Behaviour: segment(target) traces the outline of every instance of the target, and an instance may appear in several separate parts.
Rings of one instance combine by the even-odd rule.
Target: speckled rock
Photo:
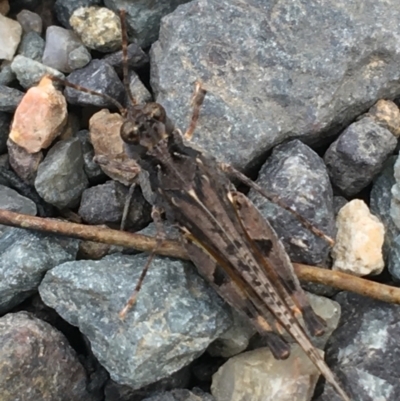
[[[376,122],[390,131],[394,135],[399,138],[400,134],[400,111],[396,104],[389,100],[380,99],[368,112],[368,115],[373,117]]]
[[[70,26],[69,20],[71,16],[75,10],[81,7],[87,7],[91,6],[102,5],[103,1],[101,0],[71,0],[67,1],[63,0],[56,0],[54,6],[54,10],[57,16],[57,18],[66,29],[71,29],[71,24]]]
[[[45,42],[43,38],[37,33],[32,31],[23,35],[20,45],[18,49],[18,54],[36,61],[41,62],[43,55],[45,47]]]
[[[0,185],[0,210],[8,210],[24,214],[31,215],[36,215],[37,211],[36,204],[32,200],[20,195],[19,193],[12,189],[3,185]]]
[[[50,325],[25,312],[9,314],[0,318],[0,368],[2,373],[0,377],[0,389],[2,401],[13,401],[17,400],[32,401],[40,400],[47,401],[95,401],[100,399],[91,396],[86,388],[88,377],[76,354],[62,334]]]
[[[135,305],[123,321],[119,318],[118,313],[126,303],[133,290],[148,256],[144,255],[127,256],[119,255],[111,255],[99,261],[82,261],[62,264],[48,273],[42,282],[39,291],[44,302],[55,309],[65,319],[72,324],[79,326],[80,331],[88,337],[94,354],[107,370],[114,381],[137,389],[167,376],[188,364],[205,350],[207,346],[229,327],[230,321],[226,308],[216,294],[195,273],[193,268],[190,264],[163,258],[155,258],[143,284]]]

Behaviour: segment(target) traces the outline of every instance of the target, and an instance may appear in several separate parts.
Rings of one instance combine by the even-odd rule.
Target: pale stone
[[[396,104],[393,101],[381,99],[373,106],[369,110],[368,114],[373,117],[375,121],[389,130],[394,136],[399,137],[400,135],[400,111]]]
[[[213,375],[211,391],[217,401],[241,401],[245,400],[258,401],[307,401],[311,399],[317,381],[320,374],[318,370],[299,346],[295,343],[292,347],[290,358],[283,360],[276,360],[268,348],[262,348],[241,354],[230,359]]]
[[[16,21],[12,19],[6,17],[0,14],[0,59],[12,60],[15,53],[19,44],[21,39],[22,29],[21,25]]]
[[[332,251],[332,257],[334,261],[332,270],[338,270],[358,276],[363,276],[371,274],[375,275],[381,273],[384,267],[382,248],[384,240],[384,226],[377,217],[371,214],[366,204],[361,200],[355,199],[348,203],[339,211],[336,222],[338,230],[335,246]]]
[[[22,99],[16,110],[9,138],[15,143],[23,148],[29,153],[35,153],[50,146],[53,141],[61,132],[67,121],[67,105],[64,96],[54,87],[50,78],[44,77],[40,82],[38,86],[30,89],[28,91]]]

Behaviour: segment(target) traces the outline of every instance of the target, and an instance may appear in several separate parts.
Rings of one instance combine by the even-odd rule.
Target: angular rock
[[[139,104],[150,102],[152,101],[152,96],[151,94],[142,82],[139,77],[136,73],[132,71],[130,74],[129,81],[129,89],[136,102]]]
[[[226,308],[216,294],[195,273],[190,264],[165,258],[155,258],[139,293],[136,304],[127,314],[123,321],[118,315],[132,292],[147,259],[147,255],[124,256],[119,254],[106,257],[100,261],[82,261],[62,264],[48,273],[42,282],[39,291],[44,302],[55,309],[66,320],[80,329],[89,339],[94,354],[116,382],[137,389],[163,378],[180,369],[204,352],[207,346],[229,327],[230,321]]]
[[[130,43],[127,48],[127,60],[128,69],[136,69],[141,68],[148,64],[149,64],[149,57],[141,48],[137,43]],[[120,75],[122,72],[123,54],[121,49],[117,52],[104,56],[103,60],[110,64]]]
[[[42,32],[42,25],[43,25],[41,17],[38,14],[26,9],[24,9],[18,13],[16,17],[17,20],[20,24],[25,34],[30,32],[34,32],[40,35]]]
[[[11,68],[10,62],[4,61],[3,61],[0,66],[0,85],[8,85],[13,82],[16,78]]]
[[[88,64],[89,64],[92,59],[90,52],[86,49],[86,47],[82,45],[71,51],[68,55],[67,65],[71,71],[82,68]]]
[[[350,196],[355,195],[372,182],[373,178],[381,171],[384,163],[396,148],[397,140],[391,132],[377,124],[371,117],[365,117],[360,120],[350,125],[329,148],[325,153],[324,158],[332,183],[342,191],[345,195]]]
[[[98,5],[102,5],[103,1],[101,0],[71,0],[67,1],[63,0],[56,0],[54,6],[54,10],[57,16],[57,18],[66,29],[71,29],[71,24],[70,26],[69,20],[71,16],[75,10],[81,7],[86,7]]]
[[[18,54],[36,61],[41,62],[45,47],[45,42],[43,38],[37,33],[32,31],[23,35],[20,45],[18,49]]]
[[[70,18],[69,23],[74,30],[80,37],[85,46],[91,49],[103,52],[109,52],[116,51],[121,45],[122,39],[122,35],[120,19],[114,12],[104,7],[82,7],[75,10]]]
[[[400,137],[400,111],[396,104],[389,100],[380,99],[368,112],[368,115],[373,117],[376,122],[380,125],[387,129],[396,137]]]
[[[113,68],[107,63],[101,60],[92,60],[87,66],[79,70],[74,71],[69,75],[67,80],[72,83],[97,92],[106,94],[121,103],[124,103],[125,94],[123,85]],[[69,103],[83,106],[92,105],[100,107],[111,107],[115,108],[115,105],[105,98],[87,93],[68,87],[67,86],[64,93]]]
[[[20,213],[34,216],[37,212],[37,208],[35,203],[31,200],[25,197],[20,195],[19,193],[12,189],[3,185],[0,185],[0,210],[7,210]]]
[[[20,312],[6,315],[0,318],[0,368],[2,372],[0,379],[0,391],[2,395],[2,401],[14,401],[18,399],[26,401],[35,401],[39,399],[45,401],[97,401],[88,392],[86,388],[88,377],[75,352],[71,347],[64,335],[47,323],[26,312]]]
[[[328,363],[340,379],[354,400],[396,400],[400,395],[400,384],[397,374],[394,374],[400,355],[400,340],[399,336],[400,330],[400,306],[376,301],[369,298],[346,292],[342,292],[335,297],[335,301],[340,303],[342,310],[342,317],[341,324],[331,337],[326,350],[326,358]],[[325,386],[323,394],[316,399],[319,401],[327,401],[340,400],[330,386]]]
[[[48,148],[54,140],[61,132],[67,121],[67,106],[65,98],[60,91],[56,90],[52,82],[48,77],[44,77],[38,86],[29,89],[19,104],[14,116],[9,138],[15,143],[23,148],[29,153],[36,153],[43,149]]]
[[[12,60],[20,41],[22,33],[22,29],[20,24],[16,21],[12,19],[6,17],[0,14],[0,59]]]
[[[53,235],[47,235],[14,228],[9,228],[0,239],[0,313],[4,314],[36,292],[39,285],[46,271],[66,261],[74,260],[78,249],[78,241],[64,237],[57,237]]]
[[[9,86],[0,85],[0,112],[7,112],[11,113],[15,111],[17,107],[24,95],[25,94],[17,89],[8,87]]]
[[[37,85],[45,75],[50,75],[58,77],[61,79],[65,79],[65,77],[62,73],[43,64],[29,58],[19,55],[17,55],[13,60],[11,64],[11,69],[15,74],[19,82],[23,88],[28,89],[33,86]]]
[[[268,4],[263,0],[254,0],[250,3],[237,0],[222,2],[218,0],[200,0],[182,5],[162,20],[159,39],[151,48],[151,84],[157,99],[166,109],[167,113],[177,126],[184,131],[188,125],[191,112],[190,100],[195,79],[200,79],[208,92],[200,113],[200,118],[194,141],[220,160],[241,168],[251,166],[273,146],[295,136],[316,144],[326,143],[327,134],[337,134],[337,127],[346,127],[380,98],[394,99],[400,95],[399,73],[400,55],[398,40],[400,33],[400,3],[395,1],[385,2],[367,1],[364,8],[357,7],[358,1],[315,2],[289,1]],[[354,43],[364,44],[355,48]]]
[[[377,217],[371,214],[367,206],[362,200],[354,199],[345,205],[338,214],[336,222],[338,230],[336,238],[336,242],[332,250],[333,264],[332,269],[341,271],[360,276],[380,274],[384,267],[384,263],[382,251],[385,230],[383,225]]]
[[[59,208],[73,207],[77,205],[84,189],[88,187],[88,180],[84,172],[82,148],[78,138],[72,138],[67,140],[59,141],[52,147],[39,167],[35,181],[35,187],[40,196],[47,202]]]
[[[333,207],[333,195],[326,169],[321,158],[310,148],[298,140],[294,140],[275,148],[271,156],[260,170],[257,183],[272,195],[277,195],[287,205],[293,208],[302,216],[329,236],[334,238],[335,230]],[[323,265],[326,261],[330,249],[328,243],[305,228],[295,216],[289,212],[270,202],[261,195],[252,190],[249,193],[249,197],[264,216],[271,224],[284,244],[291,260],[301,263],[306,263],[314,265]]]

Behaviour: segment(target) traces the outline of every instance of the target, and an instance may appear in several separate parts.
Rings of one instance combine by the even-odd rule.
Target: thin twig
[[[135,249],[139,251],[148,252],[152,252],[158,243],[155,238],[139,234],[135,234],[101,227],[78,224],[54,219],[37,217],[29,215],[25,215],[5,210],[0,210],[0,224],[33,230],[37,230],[55,234],[59,234],[84,240],[99,242],[113,245],[117,245]],[[382,301],[392,303],[400,304],[400,288],[390,286],[374,282],[347,274],[322,268],[294,263],[295,271],[300,280],[312,282],[331,286],[341,290],[350,291]],[[187,260],[189,258],[186,252],[177,241],[164,240],[156,252],[158,254]]]

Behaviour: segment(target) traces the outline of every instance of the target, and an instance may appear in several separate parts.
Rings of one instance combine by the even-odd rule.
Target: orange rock
[[[23,148],[29,153],[36,153],[43,149],[48,148],[57,136],[61,133],[63,128],[67,121],[67,105],[64,97],[53,85],[53,83],[49,77],[43,77],[37,87],[30,88],[24,96],[15,113],[9,137],[15,143]]]

